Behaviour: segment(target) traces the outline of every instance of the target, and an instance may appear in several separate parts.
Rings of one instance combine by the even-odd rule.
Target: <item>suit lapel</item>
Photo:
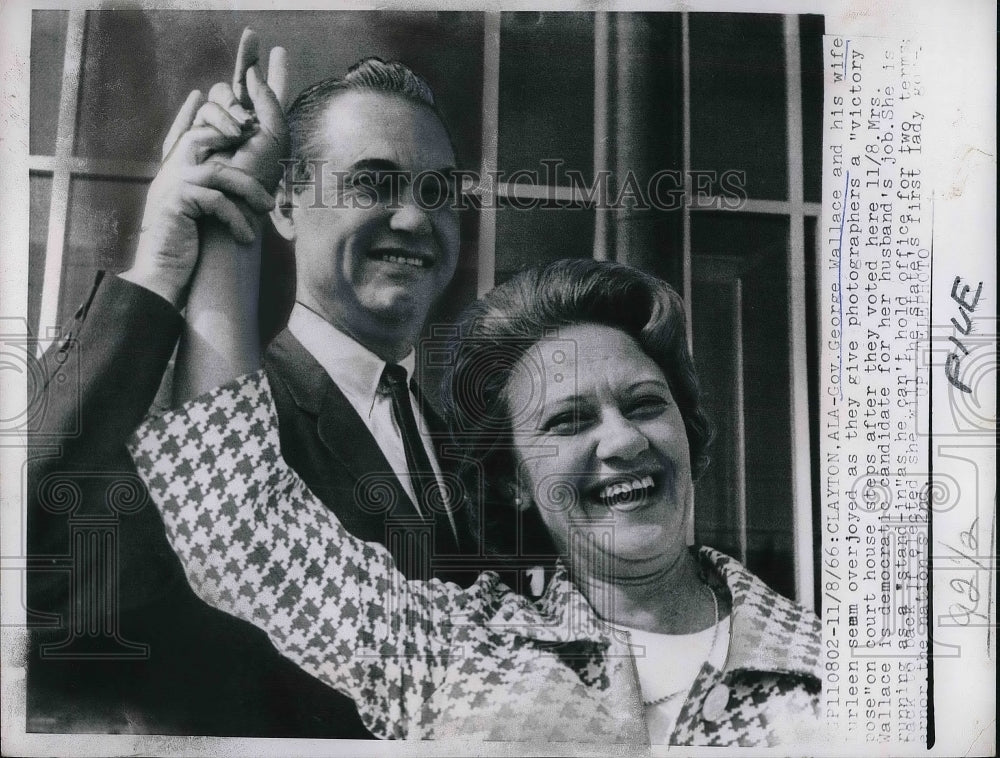
[[[419,518],[415,508],[364,421],[322,367],[286,328],[272,341],[265,354],[265,366],[272,381],[279,380],[291,396],[291,403],[285,403],[284,413],[295,413],[295,419],[290,419],[298,428],[315,430],[313,446],[322,446],[322,455],[298,455],[296,469],[313,491],[335,492],[342,502],[326,502],[355,536],[384,543],[385,518],[391,515]],[[456,470],[456,455],[442,455],[442,446],[449,438],[444,423],[417,388],[414,394],[435,442],[435,452],[446,476]],[[468,502],[452,504],[456,509],[452,514],[460,545],[467,541]],[[279,420],[283,427],[285,423],[279,408]],[[467,545],[461,552],[471,550]]]
[[[405,502],[413,507],[389,463],[361,417],[332,380],[328,380],[322,397],[318,422],[319,437],[333,455],[338,457],[362,487],[359,492],[367,492],[369,486],[390,484],[399,502]]]
[[[277,336],[267,351],[269,361],[282,366],[280,372],[300,413],[306,414],[316,426],[318,436],[328,452],[349,472],[356,484],[370,482],[375,476],[383,486],[387,483],[391,486],[398,502],[410,504],[409,499],[364,421],[322,367],[292,334],[286,329]],[[313,472],[321,478],[324,472]]]

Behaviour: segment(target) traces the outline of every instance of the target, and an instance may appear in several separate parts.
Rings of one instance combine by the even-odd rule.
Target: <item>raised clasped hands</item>
[[[180,307],[199,259],[199,222],[216,223],[226,229],[238,244],[250,245],[259,235],[261,215],[275,207],[274,192],[282,175],[281,159],[288,155],[289,135],[283,109],[287,78],[287,52],[278,46],[270,51],[267,80],[262,77],[257,67],[259,43],[255,34],[247,28],[241,39],[232,83],[218,83],[211,88],[207,99],[196,89],[188,97],[174,121],[163,144],[163,162],[148,191],[134,265],[120,276],[157,293]]]

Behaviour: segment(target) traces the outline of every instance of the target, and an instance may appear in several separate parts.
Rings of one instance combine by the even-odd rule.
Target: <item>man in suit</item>
[[[135,264],[120,276],[102,275],[61,338],[47,353],[29,391],[45,398],[28,458],[30,610],[50,613],[35,632],[29,663],[29,730],[108,729],[148,732],[265,736],[366,737],[353,705],[277,655],[260,632],[195,600],[122,446],[150,406],[178,338],[189,326],[180,313],[209,227],[230,261],[255,237],[254,215],[270,206],[276,178],[271,165],[287,144],[278,98],[249,67],[245,84],[255,109],[252,113],[224,86],[209,103],[190,99],[173,130],[180,135],[150,188]],[[434,434],[440,423],[412,389],[414,346],[433,303],[453,277],[459,252],[458,220],[451,203],[428,209],[405,178],[431,170],[445,176],[454,170],[454,149],[425,82],[404,66],[368,59],[342,79],[322,81],[303,92],[288,112],[292,156],[300,168],[333,177],[331,202],[316,202],[317,175],[284,190],[274,216],[277,230],[296,245],[296,302],[287,325],[267,350],[264,363],[276,399],[283,454],[325,504],[359,537],[388,544],[405,574],[423,578],[431,574],[434,554],[479,553],[466,542],[465,512],[434,501],[448,475],[447,460],[436,455]],[[91,620],[84,608],[94,601],[103,603],[99,635],[79,633]],[[75,713],[66,723],[31,714]],[[199,310],[198,292],[191,292],[187,318]],[[234,153],[231,158],[213,162],[210,155]],[[69,507],[64,498],[67,485],[75,494]],[[272,56],[272,72],[284,62]]]

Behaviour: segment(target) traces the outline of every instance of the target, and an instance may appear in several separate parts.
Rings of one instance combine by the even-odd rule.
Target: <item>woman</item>
[[[770,590],[735,561],[706,547],[694,551],[685,545],[694,480],[707,464],[708,431],[686,342],[681,299],[666,285],[629,267],[592,261],[563,261],[518,275],[473,305],[460,320],[443,398],[456,447],[468,451],[462,481],[484,537],[504,536],[499,552],[523,555],[556,551],[561,558],[543,596],[535,602],[513,592],[493,572],[484,572],[471,587],[403,580],[384,548],[354,539],[314,497],[279,455],[277,424],[267,380],[260,371],[235,380],[140,429],[132,451],[195,591],[208,603],[265,629],[278,650],[321,680],[354,698],[367,728],[379,737],[659,743],[708,745],[797,743],[815,734],[820,679],[818,622],[813,615]],[[253,329],[252,320],[233,318],[232,330]]]

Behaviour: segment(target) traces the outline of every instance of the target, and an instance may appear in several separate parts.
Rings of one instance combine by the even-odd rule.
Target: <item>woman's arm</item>
[[[439,581],[408,581],[397,571],[385,547],[361,541],[349,534],[285,463],[279,449],[277,416],[266,377],[257,371],[143,425],[130,447],[137,469],[162,514],[168,537],[186,572],[191,586],[205,602],[262,628],[279,651],[302,668],[355,700],[366,726],[379,737],[400,738],[420,734],[427,693],[443,683],[458,626],[483,623],[498,597],[496,577],[485,575],[468,591]]]
[[[246,213],[256,235],[252,243],[240,243],[227,227],[209,218],[201,225],[198,264],[187,299],[186,328],[180,342],[173,386],[174,404],[178,405],[234,378],[255,371],[260,365],[260,343],[257,312],[259,287],[262,217]],[[286,156],[288,149],[288,132],[281,106],[287,75],[287,58],[282,48],[272,49],[267,82],[262,81],[256,69],[257,43],[253,33],[248,29],[241,40],[234,79],[250,98],[258,122],[246,140],[232,155],[211,157],[209,162],[239,169],[260,182],[268,191],[273,192],[281,175],[280,159]],[[204,122],[222,129],[239,129],[243,124],[232,115],[245,116],[246,112],[229,84],[218,84],[211,90],[209,103],[203,106],[195,123]]]
[[[173,386],[173,403],[175,407],[237,377],[260,369],[261,358],[258,313],[261,224],[256,224],[257,239],[248,245],[237,243],[228,230],[217,223],[207,222],[202,227],[200,235],[199,264],[191,284],[184,327],[178,347]]]

